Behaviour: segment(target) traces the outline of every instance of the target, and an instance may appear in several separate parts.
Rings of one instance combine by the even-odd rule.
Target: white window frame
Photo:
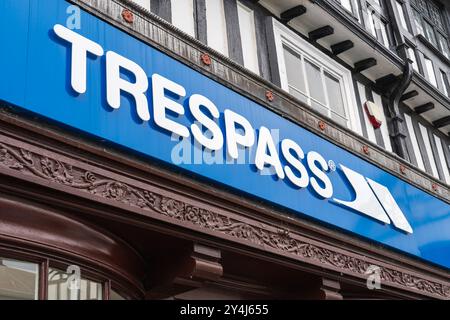
[[[281,88],[289,93],[289,88],[285,62],[283,45],[287,46],[317,65],[323,70],[335,77],[340,81],[343,97],[344,107],[347,119],[347,127],[359,134],[362,135],[361,125],[359,115],[357,110],[356,101],[351,71],[335,61],[322,52],[317,49],[280,23],[276,19],[272,18],[274,36],[275,40],[275,45],[280,76]],[[309,84],[305,78],[306,88]],[[325,94],[325,99],[328,99],[327,94]],[[306,78],[306,72],[303,72],[303,73]],[[331,113],[331,109],[329,109],[329,114]]]

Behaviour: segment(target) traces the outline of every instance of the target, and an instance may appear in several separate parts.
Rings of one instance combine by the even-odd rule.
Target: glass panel
[[[443,30],[444,28],[442,21],[441,11],[439,7],[431,1],[428,1],[428,6],[429,16],[433,23],[433,25],[434,25]]]
[[[113,290],[111,290],[110,293],[110,300],[126,300],[126,299],[115,291]]]
[[[329,117],[329,109],[324,105],[314,100],[311,100],[311,107],[318,111],[322,114],[328,117]]]
[[[449,96],[450,90],[449,83],[447,75],[444,71],[440,70],[441,78],[443,85],[443,90],[446,96]]]
[[[403,7],[403,4],[398,1],[396,1],[396,5],[398,13],[400,19],[400,23],[402,27],[406,30],[409,30],[407,24]]]
[[[342,117],[339,115],[333,112],[331,114],[331,118],[342,125],[346,127],[348,126],[347,121],[347,119]]]
[[[102,285],[97,282],[81,278],[77,282],[75,278],[71,278],[76,275],[72,273],[71,274],[53,268],[49,268],[48,279],[48,300],[102,300]]]
[[[371,14],[372,20],[371,18],[372,22],[369,26],[372,33],[377,39],[382,44],[388,48],[389,44],[387,33],[387,26],[384,22],[383,23],[373,10]]]
[[[422,17],[421,19],[420,13],[415,10],[412,10],[413,12],[415,24],[417,31],[418,34],[422,34],[423,36],[424,32],[422,22]]]
[[[329,101],[331,110],[335,113],[344,118],[346,117],[344,103],[342,94],[340,81],[331,75],[325,72],[325,79],[328,96]]]
[[[368,14],[367,23],[368,23],[367,27],[371,34],[375,37],[376,37],[376,33],[374,19],[374,13],[373,9],[369,8],[368,9]]]
[[[305,83],[300,55],[299,55],[289,48],[284,45],[284,54],[286,70],[289,86],[295,89],[300,92],[306,92]]]
[[[447,40],[443,35],[438,32],[438,36],[439,48],[442,53],[443,53],[446,58],[450,58],[450,54]]]
[[[351,0],[341,0],[341,5],[347,10],[351,12],[352,12],[352,9]]]
[[[0,258],[0,300],[38,300],[38,265],[36,264],[7,259]]]
[[[311,62],[305,59],[306,75],[307,73],[309,92],[310,90],[310,97],[316,100],[324,105],[326,104],[324,91],[322,79],[321,72],[320,68]]]
[[[415,71],[419,72],[419,70],[416,57],[414,50],[415,49],[409,48],[408,47],[407,51],[409,59],[411,59],[413,62],[412,66]]]
[[[434,45],[437,46],[436,38],[434,32],[433,28],[430,23],[429,23],[426,21],[424,21],[425,31],[426,38]]]
[[[384,23],[380,21],[379,23],[381,34],[381,39],[378,40],[385,45],[387,47],[389,47],[389,41],[387,33],[387,25]]]
[[[295,88],[291,86],[289,86],[289,93],[296,97],[297,98],[301,101],[305,103],[308,103],[308,96],[305,94],[301,92]]]
[[[437,83],[436,76],[434,71],[434,67],[432,61],[426,57],[424,57],[426,70],[427,70],[428,80],[436,87],[437,87]]]

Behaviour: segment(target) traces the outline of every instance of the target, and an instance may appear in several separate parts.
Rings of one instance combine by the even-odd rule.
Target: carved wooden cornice
[[[407,270],[394,264],[387,263],[308,238],[292,230],[288,230],[277,222],[265,223],[197,201],[186,196],[165,190],[146,181],[139,180],[94,166],[85,161],[76,160],[47,149],[0,134],[0,175],[8,176],[37,184],[45,188],[57,190],[128,211],[139,214],[144,219],[155,219],[171,225],[176,225],[214,237],[236,242],[242,245],[283,256],[305,264],[326,269],[332,274],[343,274],[357,278],[362,282],[366,280],[365,272],[370,265],[380,266],[382,286],[389,286],[419,294],[442,299],[450,299],[450,282],[436,280],[425,274]],[[0,178],[0,185],[3,189],[8,187]]]

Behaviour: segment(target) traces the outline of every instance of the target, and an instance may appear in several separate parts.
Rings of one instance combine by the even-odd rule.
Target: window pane
[[[436,87],[437,87],[437,83],[436,76],[434,71],[434,67],[432,61],[426,57],[424,57],[426,70],[427,70],[428,80]]]
[[[341,5],[347,10],[351,12],[352,12],[352,9],[351,0],[341,0]]]
[[[381,38],[378,40],[382,43],[387,47],[389,47],[389,41],[387,33],[387,25],[384,23],[380,21],[379,23],[381,34]]]
[[[305,64],[309,90],[310,92],[310,97],[325,105],[326,104],[324,90],[322,80],[321,72],[319,67],[307,60],[305,60]]]
[[[306,91],[304,78],[302,66],[301,59],[300,55],[299,55],[289,48],[283,45],[284,51],[284,55],[286,70],[289,86],[293,88],[294,90],[305,93]]]
[[[443,90],[446,96],[449,96],[450,90],[450,88],[447,74],[443,71],[441,69],[440,73],[443,86]]]
[[[396,1],[396,5],[398,13],[400,19],[400,23],[402,27],[406,30],[409,30],[407,24],[403,7],[403,4],[398,1]]]
[[[375,37],[376,37],[378,41],[387,47],[389,46],[389,43],[387,33],[387,26],[384,22],[383,23],[373,10],[371,14],[370,13],[371,19],[370,18],[371,22],[369,20],[369,26],[370,30]]]
[[[447,40],[442,34],[438,33],[438,37],[439,47],[440,51],[444,54],[445,57],[450,58],[450,54]]]
[[[367,27],[371,34],[375,37],[377,36],[376,34],[374,18],[374,12],[372,9],[368,8],[368,14],[367,23],[368,23]]]
[[[53,268],[49,268],[48,277],[48,300],[102,300],[102,286],[100,283],[82,278],[77,281],[70,281],[75,278],[68,278],[74,275]]]
[[[420,13],[415,10],[412,10],[413,12],[415,24],[417,31],[418,34],[422,34],[423,36],[424,32],[422,22],[422,17],[421,19]]]
[[[325,79],[328,96],[329,101],[331,110],[338,115],[344,118],[346,118],[344,103],[342,94],[341,87],[339,80],[334,77],[326,72],[325,73]]]
[[[426,21],[424,21],[425,31],[426,38],[434,45],[437,46],[436,38],[434,32],[433,27]]]
[[[38,300],[38,265],[36,264],[7,259],[0,258],[0,300]]]
[[[413,62],[412,66],[415,71],[419,72],[419,70],[416,57],[414,50],[415,49],[409,48],[407,49],[408,57],[408,58],[412,60]]]

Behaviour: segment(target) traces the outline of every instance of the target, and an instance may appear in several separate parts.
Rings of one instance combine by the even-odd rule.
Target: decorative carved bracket
[[[193,250],[189,259],[189,268],[186,276],[192,279],[202,281],[208,280],[215,281],[219,279],[223,274],[223,268],[220,262],[221,254],[220,250],[214,248],[208,247],[198,243],[193,243]]]

